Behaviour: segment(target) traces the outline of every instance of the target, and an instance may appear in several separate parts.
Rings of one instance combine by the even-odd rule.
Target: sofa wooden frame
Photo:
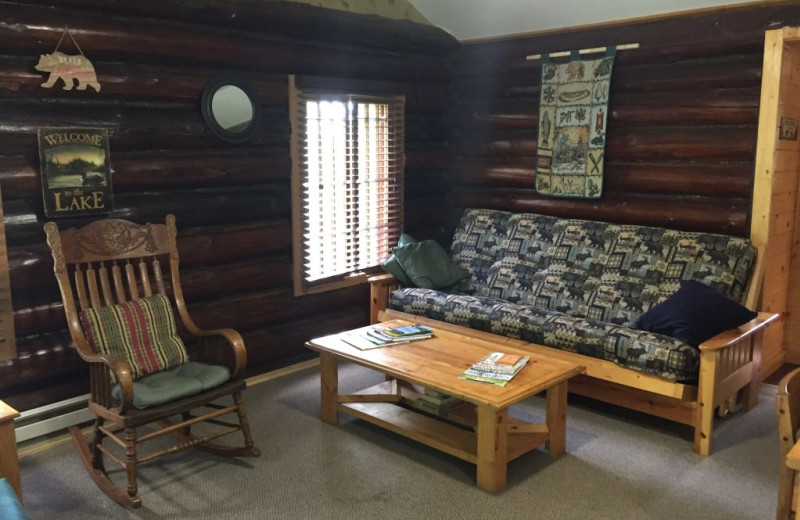
[[[714,413],[716,409],[721,417],[733,410],[738,400],[746,412],[758,403],[759,377],[763,332],[767,326],[779,318],[778,314],[761,312],[755,319],[737,328],[723,332],[700,345],[700,367],[697,385],[676,382],[620,366],[611,362],[444,322],[387,309],[390,293],[400,285],[389,273],[369,277],[371,302],[370,317],[372,323],[397,319],[404,319],[478,338],[556,358],[580,363],[586,367],[585,373],[572,379],[569,386],[569,392],[590,397],[694,427],[694,451],[705,456],[710,455]],[[745,300],[749,308],[754,308],[761,287],[762,265],[760,254]]]

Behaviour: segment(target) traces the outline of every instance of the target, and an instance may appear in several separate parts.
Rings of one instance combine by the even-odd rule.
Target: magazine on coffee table
[[[375,325],[373,325],[353,330],[345,333],[341,336],[341,340],[361,350],[365,350],[426,339],[433,337],[435,332],[429,327],[419,325],[385,328]]]
[[[529,356],[524,356],[499,352],[494,352],[474,364],[459,377],[460,379],[476,381],[493,384],[499,386],[504,386],[518,373],[522,370],[529,360]]]

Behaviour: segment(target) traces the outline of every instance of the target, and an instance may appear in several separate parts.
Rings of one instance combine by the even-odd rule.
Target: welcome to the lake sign
[[[113,198],[108,141],[108,133],[105,129],[67,128],[51,128],[38,130],[41,176],[45,213],[47,217],[61,217],[111,212],[113,208]]]

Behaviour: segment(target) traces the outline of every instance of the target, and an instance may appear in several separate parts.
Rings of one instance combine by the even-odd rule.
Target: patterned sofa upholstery
[[[640,315],[678,290],[681,280],[696,280],[712,287],[738,301],[744,294],[755,261],[756,249],[747,239],[715,234],[678,231],[654,227],[634,226],[483,209],[467,209],[463,215],[455,232],[450,250],[451,258],[472,274],[447,291],[404,287],[392,292],[388,307],[401,311],[610,361],[622,366],[675,381],[693,382],[698,378],[699,349],[671,337],[635,329],[634,324]]]

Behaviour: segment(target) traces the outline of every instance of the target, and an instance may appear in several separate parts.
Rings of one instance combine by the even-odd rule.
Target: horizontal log
[[[757,134],[757,126],[746,126],[721,126],[701,128],[625,129],[609,126],[606,150],[606,160],[650,160],[654,159],[675,160],[693,160],[748,161],[753,160]]]
[[[114,151],[121,150],[162,149],[166,148],[179,149],[230,148],[229,144],[212,134],[196,105],[187,103],[147,103],[140,105],[115,106],[100,102],[80,100],[54,104],[35,101],[21,101],[0,100],[0,113],[5,114],[0,124],[0,155],[18,155],[35,153],[37,149],[36,131],[43,126],[56,127],[71,127],[75,126],[107,128],[109,133],[109,148]],[[262,110],[254,134],[243,146],[260,146],[264,148],[272,144],[289,144],[290,126],[286,110],[270,113]]]
[[[677,126],[736,125],[755,125],[758,121],[758,107],[720,107],[648,106],[627,106],[616,104],[610,104],[609,124],[631,126]],[[454,113],[451,120],[457,128],[469,127],[478,128],[485,127],[493,129],[509,129],[518,128],[529,129],[538,127],[538,112],[531,111],[529,105],[524,111],[500,113],[486,113],[480,112]]]
[[[406,160],[405,162],[406,170],[418,170],[443,169],[447,167],[451,157],[450,150],[443,144],[430,145],[429,143],[425,145],[421,143],[407,143],[405,151]]]
[[[445,118],[437,116],[426,117],[422,116],[406,115],[405,120],[405,142],[411,145],[418,143],[425,145],[439,142],[444,143],[450,135],[450,127]]]
[[[694,107],[711,109],[726,108],[758,109],[760,100],[760,85],[751,87],[735,88],[720,88],[703,90],[687,91],[678,90],[663,92],[630,93],[622,92],[613,92],[610,107],[623,106],[639,106]]]
[[[746,198],[750,195],[753,174],[752,163],[646,162],[606,162],[604,180],[605,191],[617,194],[628,193],[635,194],[703,196]],[[472,158],[459,160],[450,171],[450,181],[452,185],[482,185],[495,188],[530,188],[534,186],[535,172],[535,162],[507,161],[477,162]]]
[[[15,309],[14,316],[15,331],[17,336],[21,337],[60,331],[67,327],[67,321],[61,301],[29,308],[19,309]]]
[[[4,391],[4,402],[15,409],[21,412],[33,409],[75,397],[85,395],[89,392],[88,369],[84,362],[82,365],[76,365],[73,369],[62,374],[56,378],[52,377],[36,380],[30,384],[15,387]],[[41,371],[37,375],[42,376]]]
[[[205,269],[228,270],[235,273],[239,270],[231,266],[240,261],[250,264],[264,263],[265,268],[273,269],[272,262],[285,262],[287,257],[280,254],[291,250],[291,231],[288,219],[228,226],[216,226],[185,229],[178,223],[178,248],[180,256],[180,270],[183,276],[195,268],[201,271]],[[60,295],[53,272],[53,261],[49,248],[42,244],[8,249],[8,256],[11,291],[15,308],[33,307],[60,301]],[[210,290],[197,287],[196,292],[208,295]],[[183,279],[184,290],[188,291],[188,281]],[[270,273],[270,277],[276,277],[277,273]],[[276,271],[283,274],[283,268]]]
[[[682,63],[682,64],[667,63],[615,68],[612,74],[612,89],[616,92],[647,92],[677,90],[685,91],[710,89],[759,86],[761,82],[762,54],[739,56],[735,58],[717,62]]]
[[[317,40],[328,43],[333,42],[391,50],[416,52],[424,48],[426,53],[447,54],[459,47],[457,40],[448,33],[434,26],[370,15],[364,15],[290,2],[271,2],[231,0],[198,0],[184,4],[166,4],[159,0],[140,0],[134,3],[123,0],[110,0],[99,5],[93,0],[60,0],[59,6],[97,13],[101,12],[129,17],[157,18],[176,21],[182,24],[190,23],[288,36],[304,40]],[[48,0],[24,0],[25,3],[51,5]]]
[[[295,298],[289,288],[279,289],[227,298],[215,301],[195,304],[190,306],[190,313],[200,328],[232,327],[242,332],[294,319],[316,316],[331,309],[362,305],[368,306],[369,302],[367,284],[362,284],[342,289]]]
[[[207,190],[192,190],[152,193],[123,194],[114,198],[114,210],[107,215],[111,218],[121,218],[137,222],[162,221],[167,211],[175,214],[180,226],[191,227],[228,224],[237,224],[288,216],[290,204],[289,188],[285,186],[270,185],[254,187]],[[45,222],[41,200],[18,199],[4,204],[6,233],[9,245],[43,242],[43,226]],[[75,218],[58,218],[58,226],[64,228],[82,226],[98,216]]]
[[[292,270],[291,257],[282,255],[274,257],[265,257],[226,264],[182,270],[180,277],[184,295],[188,304],[242,294],[265,291],[278,287],[285,287],[291,278]]]
[[[255,374],[263,371],[265,367],[274,368],[288,358],[311,352],[305,348],[305,343],[311,339],[367,325],[369,320],[368,309],[365,305],[347,308],[335,307],[329,309],[315,317],[275,324],[246,332],[243,336],[248,353],[247,367],[248,373]]]
[[[607,194],[600,200],[545,198],[531,190],[481,188],[457,188],[452,191],[450,197],[456,208],[485,207],[517,212],[531,212],[563,217],[578,218],[626,224],[648,225],[690,231],[701,231],[742,236],[748,236],[747,219],[749,209],[749,199],[725,199],[705,197],[689,197],[683,198],[639,195],[616,196]]]
[[[608,161],[606,165],[606,172],[604,176],[604,184],[606,189],[618,194],[631,193],[688,196],[726,197],[744,199],[750,198],[753,179],[753,166],[751,162],[730,163],[630,162],[616,162]]]
[[[789,3],[762,4],[756,5],[751,3],[743,6],[730,7],[711,12],[698,12],[690,14],[677,13],[672,16],[645,22],[620,21],[586,29],[578,28],[556,31],[541,35],[523,36],[482,43],[464,45],[458,55],[457,68],[468,67],[472,64],[479,63],[525,61],[525,56],[537,53],[599,47],[614,44],[637,42],[641,45],[637,50],[620,52],[617,59],[629,63],[683,60],[705,55],[724,56],[732,53],[756,51],[763,47],[763,35],[765,30],[780,26],[800,25],[800,6]]]
[[[387,81],[382,79],[344,78],[312,76],[296,76],[295,80],[298,90],[311,90],[386,95],[394,95],[403,94],[405,98],[405,108],[407,114],[422,114],[441,115],[447,113],[452,97],[450,85],[429,84],[414,82]]]
[[[632,129],[609,126],[607,135],[606,156],[607,160],[621,161],[626,160],[706,160],[737,161],[752,160],[755,150],[756,130],[755,126],[678,127],[658,128],[638,128]],[[493,136],[482,136],[474,132],[468,135],[463,135],[457,149],[463,155],[485,155],[509,159],[535,156],[537,152],[537,142],[535,137],[522,136],[511,138],[492,139]]]
[[[425,229],[444,227],[451,217],[452,212],[452,208],[443,203],[442,197],[431,197],[427,198],[410,199],[406,201],[404,209],[404,228],[409,230],[418,228]]]
[[[404,192],[406,203],[414,199],[430,198],[436,196],[445,196],[448,192],[450,188],[447,179],[442,171],[413,171],[411,172],[406,172],[404,182]]]
[[[248,258],[258,258],[289,250],[291,246],[291,225],[288,219],[259,221],[229,226],[218,226],[189,228],[181,220],[177,220],[178,231],[177,240],[181,268],[225,263]]]
[[[220,75],[221,71],[207,69],[183,68],[179,65],[172,66],[144,65],[132,62],[122,64],[116,61],[105,61],[92,60],[101,89],[103,101],[130,102],[184,101],[198,103],[206,85]],[[29,56],[0,56],[0,66],[5,71],[0,80],[0,98],[38,98],[72,100],[77,99],[89,101],[99,99],[98,94],[90,89],[84,91],[64,90],[61,82],[49,89],[41,86],[47,79],[48,74],[34,70],[39,58],[36,54]],[[244,72],[237,75],[237,80],[253,94],[257,103],[265,107],[285,107],[288,102],[288,83],[286,74],[261,74],[254,72]]]
[[[360,305],[368,306],[368,289],[366,284],[294,299],[289,288],[273,289],[255,292],[249,290],[245,293],[231,295],[209,301],[187,302],[191,316],[201,328],[211,328],[228,327],[243,331],[261,327],[267,324],[319,314],[329,309]],[[30,308],[15,310],[14,317],[16,334],[20,337],[54,333],[64,330],[67,324],[61,301]],[[193,284],[196,278],[191,278],[193,272],[187,272]]]
[[[673,63],[660,63],[636,66],[615,66],[612,75],[611,86],[612,96],[624,93],[660,93],[673,91],[696,92],[712,89],[748,88],[760,88],[762,61],[760,54],[739,56],[722,61],[704,60],[699,62]],[[528,62],[521,74],[511,74],[507,67],[494,72],[477,68],[468,69],[462,74],[456,75],[455,86],[459,95],[465,98],[510,97],[538,98],[541,81],[541,74],[538,62]],[[490,69],[497,68],[499,64],[492,62]]]
[[[134,152],[113,152],[111,158],[112,183],[115,193],[142,192],[157,186],[165,190],[171,189],[245,186],[289,180],[291,165],[289,154],[285,150],[265,151],[241,149],[227,150],[214,151]],[[32,198],[41,196],[41,182],[38,156],[20,156],[0,157],[0,183],[6,196]]]
[[[265,33],[245,31],[230,32],[224,28],[191,26],[162,20],[129,18],[94,11],[77,13],[63,8],[16,5],[8,22],[0,25],[0,40],[7,41],[6,54],[36,55],[42,52],[42,42],[58,43],[66,23],[92,60],[164,64],[173,63],[204,68],[279,73],[289,71],[300,74],[365,77],[384,77],[390,79],[411,79],[424,77],[436,82],[448,82],[450,72],[444,60],[432,55],[412,55],[353,46],[321,44],[306,40],[291,41]]]

